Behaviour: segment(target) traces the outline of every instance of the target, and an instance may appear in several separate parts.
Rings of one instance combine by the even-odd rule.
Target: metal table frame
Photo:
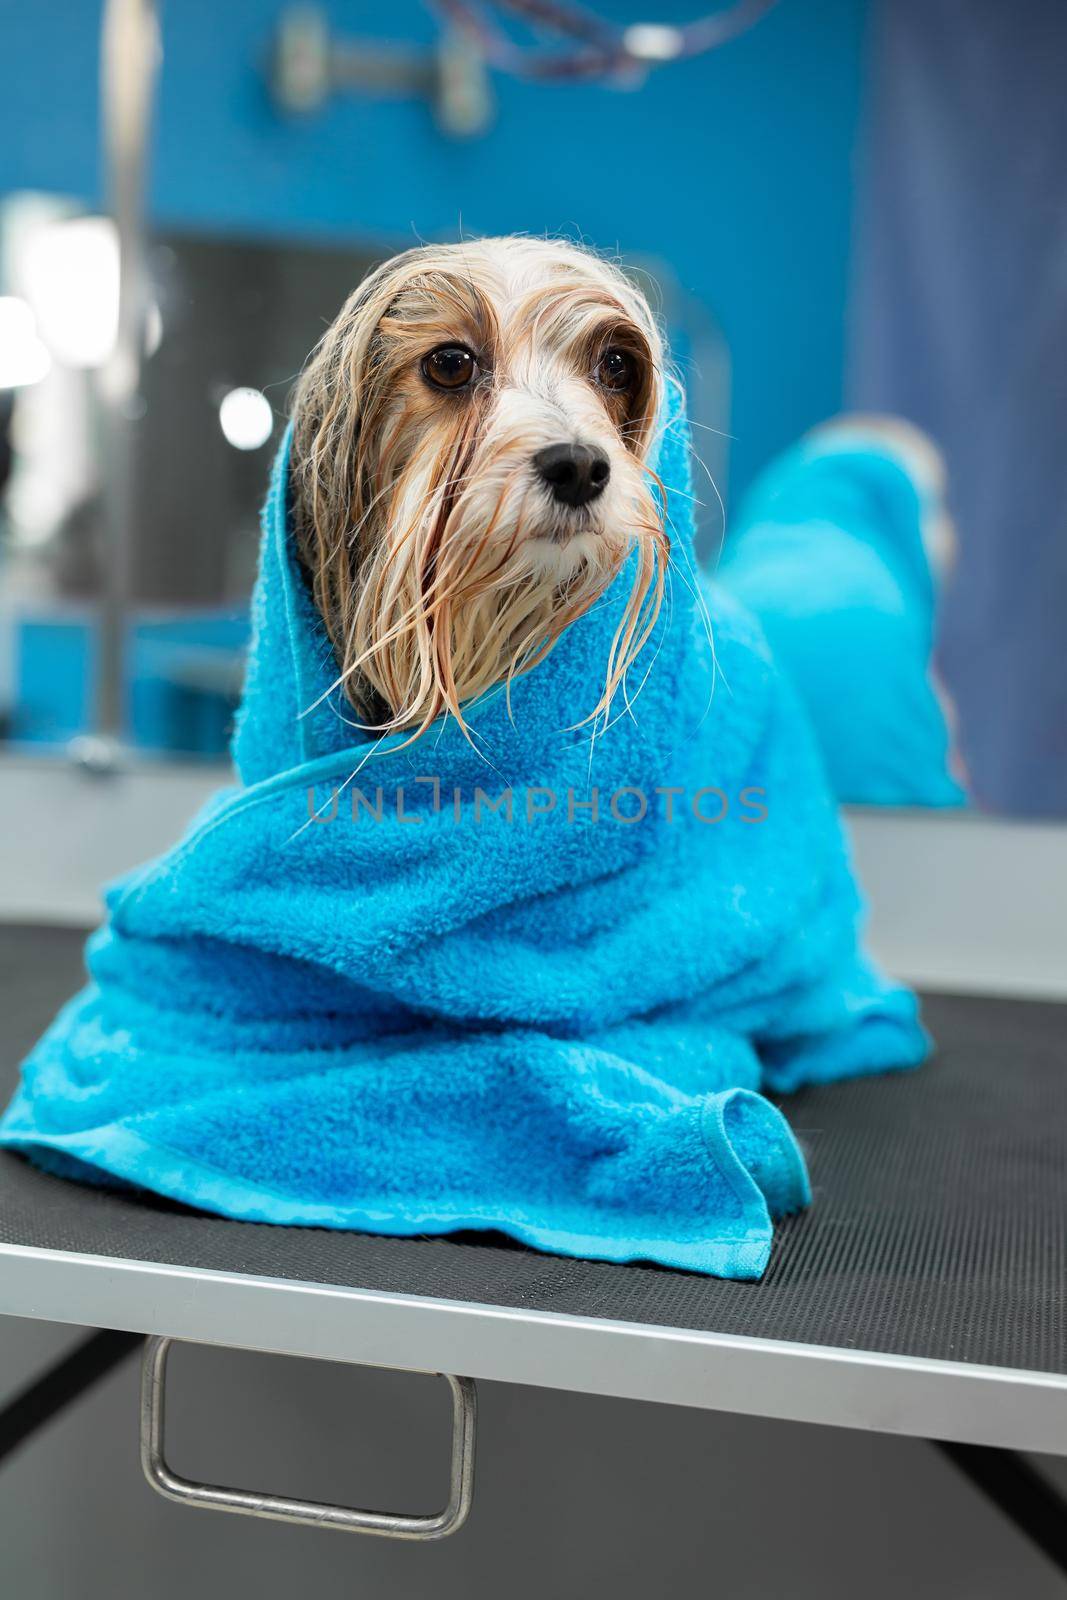
[[[111,1329],[90,1336],[0,1411],[0,1461],[143,1343],[141,1457],[147,1479],[158,1491],[187,1505],[397,1538],[437,1540],[459,1530],[472,1507],[475,1457],[475,1377],[924,1438],[932,1442],[1067,1575],[1067,1506],[1019,1451],[1067,1454],[1067,1376],[669,1328],[8,1245],[0,1247],[0,1313]],[[281,1498],[181,1479],[168,1468],[163,1451],[165,1358],[172,1338],[311,1358],[444,1373],[453,1393],[449,1504],[435,1514],[382,1513]]]
[[[1067,1376],[1049,1374],[462,1302],[8,1245],[0,1247],[0,1313],[332,1361],[439,1372],[630,1399],[1067,1456]]]

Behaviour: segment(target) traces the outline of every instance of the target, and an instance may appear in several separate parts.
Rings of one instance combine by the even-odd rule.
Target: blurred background
[[[624,256],[662,309],[696,422],[702,553],[756,610],[810,703],[841,798],[850,802],[948,807],[1039,819],[1067,815],[1067,463],[1060,442],[1067,415],[1067,205],[1065,199],[1067,8],[1053,0],[746,0],[713,13],[680,0],[666,20],[629,0],[522,5],[184,0],[155,9],[144,0],[0,2],[0,752],[82,759],[222,760],[241,676],[260,501],[294,377],[319,333],[372,262],[417,240],[516,230],[565,235]],[[842,413],[858,418],[861,443],[902,460],[917,493],[921,573],[878,545],[884,528],[808,498],[800,528],[761,476],[810,429]],[[878,548],[876,579],[856,575],[856,544]],[[921,431],[887,431],[886,413]]]

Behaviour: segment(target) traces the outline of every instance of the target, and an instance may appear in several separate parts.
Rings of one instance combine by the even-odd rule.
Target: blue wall
[[[152,197],[156,218],[231,231],[297,232],[335,238],[371,233],[403,241],[467,231],[569,231],[603,247],[659,256],[718,317],[730,342],[734,369],[732,485],[736,489],[774,449],[840,404],[851,213],[851,176],[867,0],[786,0],[747,37],[702,60],[665,69],[637,93],[575,86],[543,87],[498,80],[499,116],[488,137],[461,144],[442,139],[422,105],[341,100],[305,123],[282,122],[269,104],[261,69],[280,0],[164,0],[164,60]],[[33,186],[100,198],[96,108],[98,6],[81,0],[0,0],[0,190]],[[418,0],[396,0],[386,8],[357,0],[332,0],[335,25],[351,33],[426,37],[429,25]],[[692,15],[699,7],[598,0],[597,10],[622,18]]]

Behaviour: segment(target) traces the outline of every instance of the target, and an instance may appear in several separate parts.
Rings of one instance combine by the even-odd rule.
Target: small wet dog
[[[314,352],[296,390],[290,471],[298,553],[337,657],[340,683],[362,724],[380,734],[406,731],[414,739],[444,713],[464,724],[463,704],[542,661],[567,626],[596,603],[636,548],[634,584],[606,665],[603,697],[588,717],[605,716],[651,628],[660,604],[669,546],[648,460],[663,391],[664,346],[646,299],[618,268],[573,245],[515,237],[416,248],[387,261],[358,286]]]

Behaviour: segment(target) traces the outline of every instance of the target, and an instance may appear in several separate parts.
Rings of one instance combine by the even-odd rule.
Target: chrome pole
[[[117,229],[119,257],[119,305],[116,341],[99,379],[104,485],[105,531],[97,661],[96,736],[80,753],[83,760],[106,767],[115,764],[126,729],[126,633],[132,589],[134,551],[137,538],[134,473],[138,427],[143,404],[140,387],[149,299],[145,222],[145,197],[149,139],[160,53],[156,0],[105,0],[101,40],[101,112],[108,205]]]

